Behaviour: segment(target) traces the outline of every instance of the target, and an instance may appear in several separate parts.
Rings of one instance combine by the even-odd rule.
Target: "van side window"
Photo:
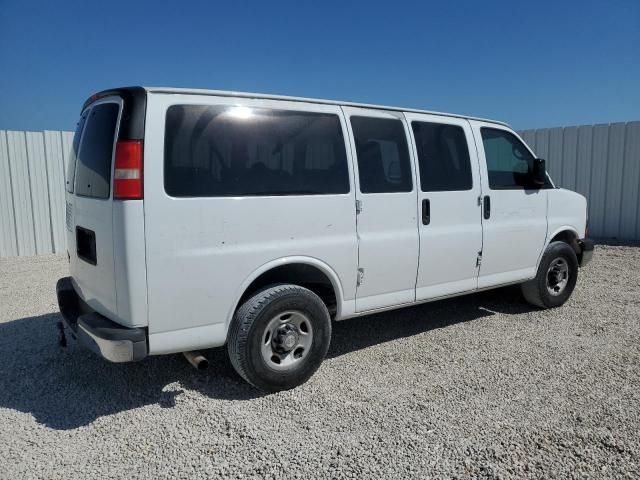
[[[120,105],[113,103],[103,103],[93,107],[88,115],[77,155],[77,164],[75,178],[75,194],[82,196],[105,199],[110,197],[111,167],[116,129]]]
[[[497,190],[540,188],[531,184],[529,173],[533,166],[534,157],[516,136],[506,130],[482,127],[481,134],[485,153],[490,189]]]
[[[350,189],[345,143],[339,117],[333,114],[242,107],[181,105],[174,105],[169,108],[166,115],[165,134],[164,184],[166,193],[175,197],[203,197],[344,194]]]
[[[414,121],[412,124],[417,150],[420,173],[420,183],[422,192],[455,191],[471,190],[472,186],[472,176],[469,151],[463,128],[455,125],[421,122]]]
[[[408,192],[412,191],[411,168],[406,137],[402,121],[393,119],[352,116],[351,121],[356,147],[360,185],[360,192],[365,193],[379,193]]]

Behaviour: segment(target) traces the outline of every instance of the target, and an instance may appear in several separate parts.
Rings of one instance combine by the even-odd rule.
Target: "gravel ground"
[[[391,477],[494,478],[638,477],[640,461],[640,251],[638,247],[598,246],[594,262],[582,271],[574,296],[564,307],[553,311],[536,311],[522,301],[515,287],[337,323],[329,356],[310,382],[292,391],[263,396],[236,376],[222,349],[207,351],[212,365],[207,372],[197,372],[179,355],[151,358],[136,364],[110,365],[72,343],[65,352],[56,345],[55,279],[66,274],[66,259],[57,257],[0,259],[0,478],[202,478],[229,477],[280,478]]]

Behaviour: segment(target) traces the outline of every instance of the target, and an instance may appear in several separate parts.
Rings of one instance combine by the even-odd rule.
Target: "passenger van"
[[[232,365],[245,380],[265,391],[288,389],[304,383],[319,367],[329,347],[333,321],[518,283],[527,301],[543,309],[565,304],[575,286],[579,268],[592,258],[594,244],[586,238],[587,208],[584,196],[554,186],[541,161],[509,126],[495,121],[419,110],[310,99],[221,91],[130,87],[104,91],[91,96],[82,107],[66,178],[66,223],[70,276],[59,280],[56,290],[64,323],[78,341],[111,362],[139,361],[149,355],[197,351],[226,344]]]

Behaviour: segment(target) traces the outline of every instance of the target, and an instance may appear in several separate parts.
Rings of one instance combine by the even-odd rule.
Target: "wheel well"
[[[240,299],[239,304],[240,305],[253,294],[268,285],[285,283],[298,285],[308,289],[317,294],[325,304],[332,319],[335,318],[337,311],[337,299],[333,284],[327,275],[318,268],[314,266],[306,264],[290,264],[279,266],[265,272],[255,279],[247,288]]]
[[[578,237],[576,233],[570,230],[565,230],[558,233],[552,238],[550,243],[556,241],[561,241],[571,246],[575,250],[576,255],[580,256],[581,252],[578,242]]]

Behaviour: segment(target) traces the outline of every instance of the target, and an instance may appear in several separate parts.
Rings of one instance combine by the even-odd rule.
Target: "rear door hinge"
[[[362,213],[363,209],[363,205],[361,200],[356,200],[356,205],[355,203],[356,209],[356,214],[358,214]]]
[[[481,267],[482,261],[482,251],[479,251],[477,256],[476,267]]]
[[[364,280],[364,269],[362,268],[358,268],[357,273],[357,286],[359,286],[363,284]]]

